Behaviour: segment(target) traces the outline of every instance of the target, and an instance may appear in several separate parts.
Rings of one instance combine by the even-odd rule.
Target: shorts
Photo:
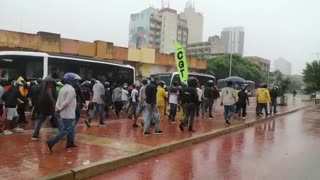
[[[15,108],[7,108],[7,120],[13,120],[15,118],[19,117],[17,111],[17,109]]]

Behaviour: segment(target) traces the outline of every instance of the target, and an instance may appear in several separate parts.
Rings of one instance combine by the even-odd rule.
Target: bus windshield
[[[170,86],[171,84],[172,75],[170,74],[157,74],[159,75],[155,75],[159,78],[159,80],[164,82],[166,86]]]
[[[43,78],[44,74],[43,67],[43,57],[32,56],[10,55],[1,55],[0,58],[0,80],[3,81],[8,81],[9,83],[13,80],[15,80],[20,76],[21,76],[27,81],[34,80],[39,78]]]

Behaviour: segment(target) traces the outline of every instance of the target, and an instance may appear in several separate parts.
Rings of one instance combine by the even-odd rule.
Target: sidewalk
[[[173,150],[186,143],[192,143],[199,142],[202,136],[212,137],[240,129],[248,126],[256,120],[255,111],[255,99],[251,99],[251,105],[248,110],[248,116],[246,121],[234,120],[230,128],[226,128],[224,124],[222,107],[218,106],[215,112],[213,120],[205,119],[197,119],[195,123],[195,128],[198,132],[192,133],[179,131],[178,124],[173,124],[165,120],[161,123],[161,128],[165,133],[161,136],[157,136],[153,134],[149,137],[144,137],[140,128],[136,129],[132,128],[132,121],[126,119],[106,121],[107,126],[103,128],[97,127],[97,124],[93,124],[91,128],[87,128],[82,119],[77,130],[77,138],[76,143],[79,147],[68,151],[64,149],[65,145],[65,141],[61,142],[55,146],[51,154],[43,142],[55,133],[56,129],[46,128],[42,129],[41,133],[42,141],[38,142],[31,142],[31,136],[32,130],[28,130],[22,134],[18,134],[9,136],[0,136],[0,163],[0,169],[1,179],[37,179],[40,177],[58,173],[60,178],[73,179],[75,174],[78,178],[89,177],[103,171],[109,171],[121,167],[139,160],[139,158],[143,159]],[[302,102],[298,99],[294,102],[289,102],[289,106],[278,108],[279,113],[283,113],[305,107],[313,104],[309,102]],[[194,139],[192,141],[185,141]],[[27,126],[32,127],[32,125]]]

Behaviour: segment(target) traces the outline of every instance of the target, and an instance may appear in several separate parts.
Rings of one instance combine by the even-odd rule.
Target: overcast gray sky
[[[300,74],[304,66],[306,61],[310,61],[316,57],[313,53],[320,52],[320,0],[195,0],[196,9],[204,13],[204,41],[208,36],[216,34],[220,35],[222,28],[228,26],[243,26],[245,29],[245,50],[244,54],[247,56],[258,56],[272,60],[281,56],[293,63],[293,73]],[[64,37],[79,39],[87,41],[102,40],[113,42],[118,45],[127,47],[128,41],[128,31],[130,13],[136,13],[148,7],[152,4],[156,7],[161,7],[161,0],[0,0],[0,29],[19,31],[34,33],[38,31],[45,31],[59,33]],[[182,11],[187,0],[170,0],[170,7],[179,11]]]

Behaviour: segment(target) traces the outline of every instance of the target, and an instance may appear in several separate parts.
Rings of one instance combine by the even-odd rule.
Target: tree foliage
[[[232,60],[233,58],[232,65],[232,76],[238,76],[243,78],[247,80],[251,80],[257,83],[258,84],[265,81],[267,79],[266,78],[263,74],[261,69],[258,65],[250,63],[249,61],[242,57],[238,55],[233,55]],[[230,55],[223,55],[225,56],[221,56],[208,60],[207,73],[213,74],[217,79],[223,79],[227,77],[229,77],[229,71]]]
[[[303,71],[304,80],[306,84],[308,90],[319,90],[320,88],[320,61],[314,61],[310,63],[308,63],[307,62],[306,67]]]

